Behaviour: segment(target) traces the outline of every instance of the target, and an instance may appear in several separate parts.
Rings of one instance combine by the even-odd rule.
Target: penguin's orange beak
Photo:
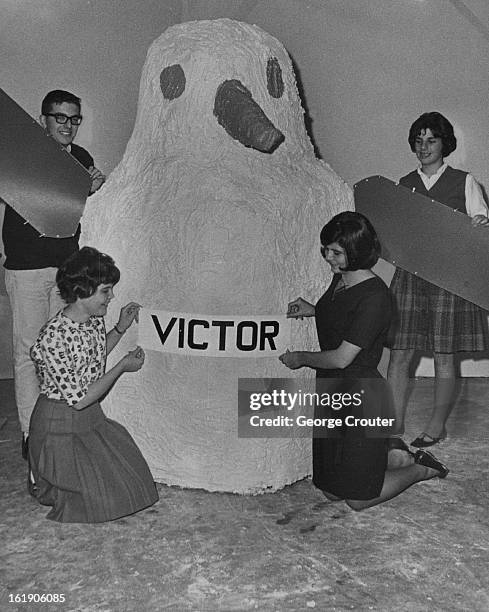
[[[273,125],[261,108],[253,99],[251,92],[237,79],[223,81],[216,93],[214,108],[214,113],[218,122],[232,138],[238,141],[245,146],[266,153],[273,153],[285,140],[284,134]]]

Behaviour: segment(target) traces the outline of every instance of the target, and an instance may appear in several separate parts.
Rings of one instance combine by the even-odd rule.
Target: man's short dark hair
[[[84,299],[92,296],[96,291],[98,286],[102,284],[109,284],[114,285],[120,280],[120,272],[111,257],[91,247],[84,247],[71,255],[60,267],[56,275],[56,281],[61,298],[68,303],[73,303],[77,301],[77,298]]]
[[[456,149],[457,143],[452,124],[444,116],[438,112],[429,112],[421,115],[411,126],[409,132],[408,141],[413,152],[415,152],[415,148],[416,138],[425,130],[430,129],[434,137],[442,139],[442,156],[447,157]]]
[[[61,90],[53,90],[48,93],[45,97],[42,102],[41,109],[41,114],[46,115],[52,111],[52,106],[56,104],[69,103],[77,105],[80,113],[81,111],[81,99],[73,94],[69,92]]]
[[[345,211],[332,218],[322,229],[320,235],[320,240],[323,248],[335,242],[346,251],[347,267],[341,269],[345,271],[352,271],[372,268],[377,262],[381,252],[380,244],[376,233],[370,221],[361,213],[349,211]]]

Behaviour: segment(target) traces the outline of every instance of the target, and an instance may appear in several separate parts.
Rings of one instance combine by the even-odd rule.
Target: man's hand
[[[489,224],[489,218],[482,214],[479,214],[472,217],[472,226],[487,225]]]
[[[102,172],[92,165],[88,170],[91,178],[91,185],[89,195],[91,195],[97,191],[102,185],[105,182],[106,178],[102,173]]]

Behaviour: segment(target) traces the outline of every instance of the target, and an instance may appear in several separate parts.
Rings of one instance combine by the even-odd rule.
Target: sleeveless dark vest
[[[428,197],[459,211],[467,214],[465,202],[465,185],[467,173],[461,170],[453,169],[449,165],[432,188],[428,191],[425,187],[423,182],[417,171],[412,172],[400,179],[400,184],[416,191],[416,192]]]

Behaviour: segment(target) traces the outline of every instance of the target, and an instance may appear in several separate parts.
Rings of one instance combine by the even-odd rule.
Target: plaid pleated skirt
[[[413,349],[441,353],[474,352],[487,350],[489,346],[489,336],[487,318],[489,313],[472,303],[404,270],[397,268],[390,287],[394,302],[393,317],[387,345],[390,349]]]
[[[149,467],[131,436],[123,426],[105,416],[98,402],[80,410],[76,410],[63,401],[55,400],[40,395],[35,406],[31,419],[29,438],[29,459],[38,490],[37,499],[42,505],[53,506],[46,517],[58,522],[75,523],[92,523],[110,521],[136,512],[154,504],[159,498]]]

